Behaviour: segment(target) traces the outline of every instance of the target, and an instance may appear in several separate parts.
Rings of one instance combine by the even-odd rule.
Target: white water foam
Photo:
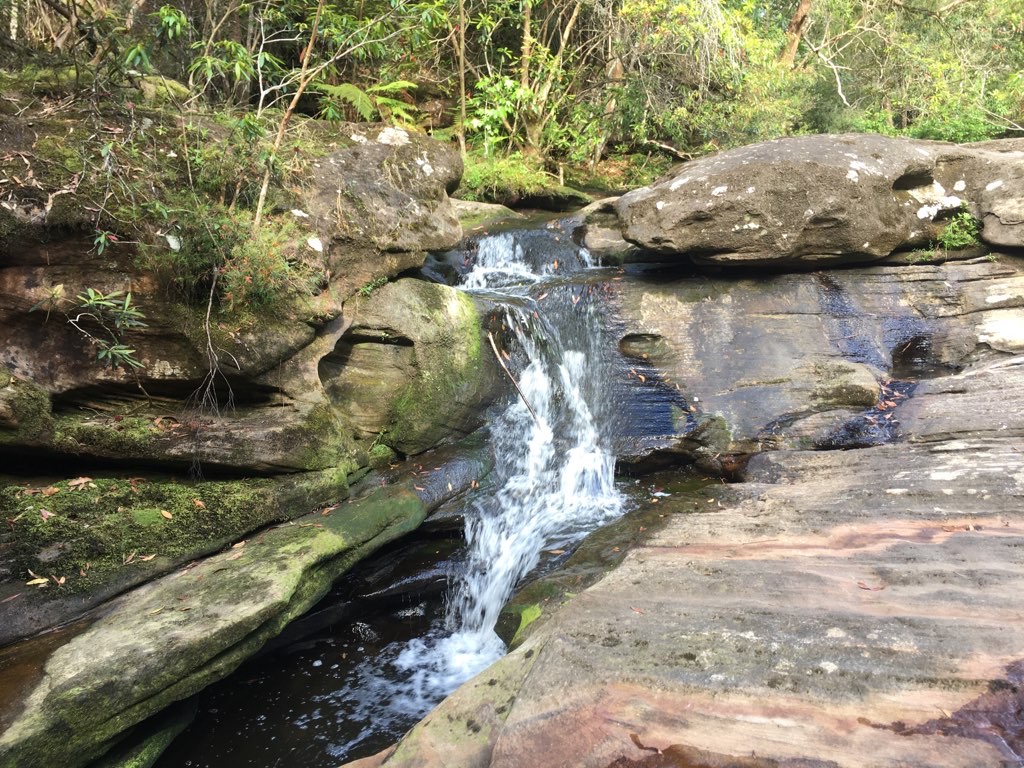
[[[601,373],[598,350],[599,308],[573,300],[574,333],[546,321],[537,309],[542,305],[529,298],[529,288],[553,275],[560,268],[556,261],[538,259],[532,265],[514,234],[504,233],[480,240],[475,269],[465,277],[463,288],[508,295],[506,325],[514,335],[524,364],[517,376],[523,398],[517,397],[491,427],[499,489],[466,513],[467,567],[453,590],[445,625],[426,637],[412,641],[387,660],[389,681],[377,676],[372,684],[388,707],[422,717],[442,698],[502,656],[506,648],[494,630],[500,614],[519,581],[537,565],[544,550],[567,548],[590,531],[622,514],[623,499],[614,484],[614,458],[602,439],[595,412],[600,410]],[[588,253],[579,249],[576,266],[591,266]]]

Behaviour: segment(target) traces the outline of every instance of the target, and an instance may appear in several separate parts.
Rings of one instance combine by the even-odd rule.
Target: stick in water
[[[536,413],[518,384],[515,378],[503,361],[492,334],[489,331],[487,335],[491,346],[498,361],[502,368],[508,376],[516,390],[537,424],[541,425],[540,420]]]

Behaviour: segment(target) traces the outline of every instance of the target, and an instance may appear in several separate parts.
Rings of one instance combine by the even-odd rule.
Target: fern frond
[[[361,117],[365,120],[371,120],[377,111],[373,101],[366,91],[351,83],[345,83],[334,85],[320,83],[311,87],[333,98],[342,100],[352,105]]]

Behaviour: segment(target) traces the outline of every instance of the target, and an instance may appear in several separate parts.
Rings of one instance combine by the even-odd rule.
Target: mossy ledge
[[[411,479],[380,489],[329,512],[316,512],[267,530],[243,544],[139,588],[121,598],[109,613],[54,652],[46,663],[42,681],[24,695],[21,712],[0,739],[0,768],[34,768],[55,765],[78,768],[106,753],[130,727],[225,676],[323,596],[338,576],[381,546],[415,529],[440,503],[468,489],[487,469],[480,459],[456,459],[434,471],[423,491]]]

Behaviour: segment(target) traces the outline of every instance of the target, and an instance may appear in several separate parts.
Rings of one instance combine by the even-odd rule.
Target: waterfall
[[[521,391],[491,423],[491,438],[495,455],[492,492],[478,494],[466,511],[467,567],[452,588],[446,620],[428,635],[391,650],[360,674],[360,682],[347,693],[359,702],[353,715],[383,724],[419,719],[460,684],[496,661],[507,650],[495,631],[500,612],[520,580],[537,565],[544,550],[565,549],[592,530],[622,514],[623,500],[613,481],[615,460],[600,424],[610,424],[613,405],[603,393],[607,391],[601,302],[593,300],[602,285],[582,279],[581,271],[593,266],[589,254],[563,237],[542,230],[505,233],[482,238],[461,288],[484,294],[503,308],[503,331],[498,342]],[[340,758],[355,746],[356,741],[333,747]]]

